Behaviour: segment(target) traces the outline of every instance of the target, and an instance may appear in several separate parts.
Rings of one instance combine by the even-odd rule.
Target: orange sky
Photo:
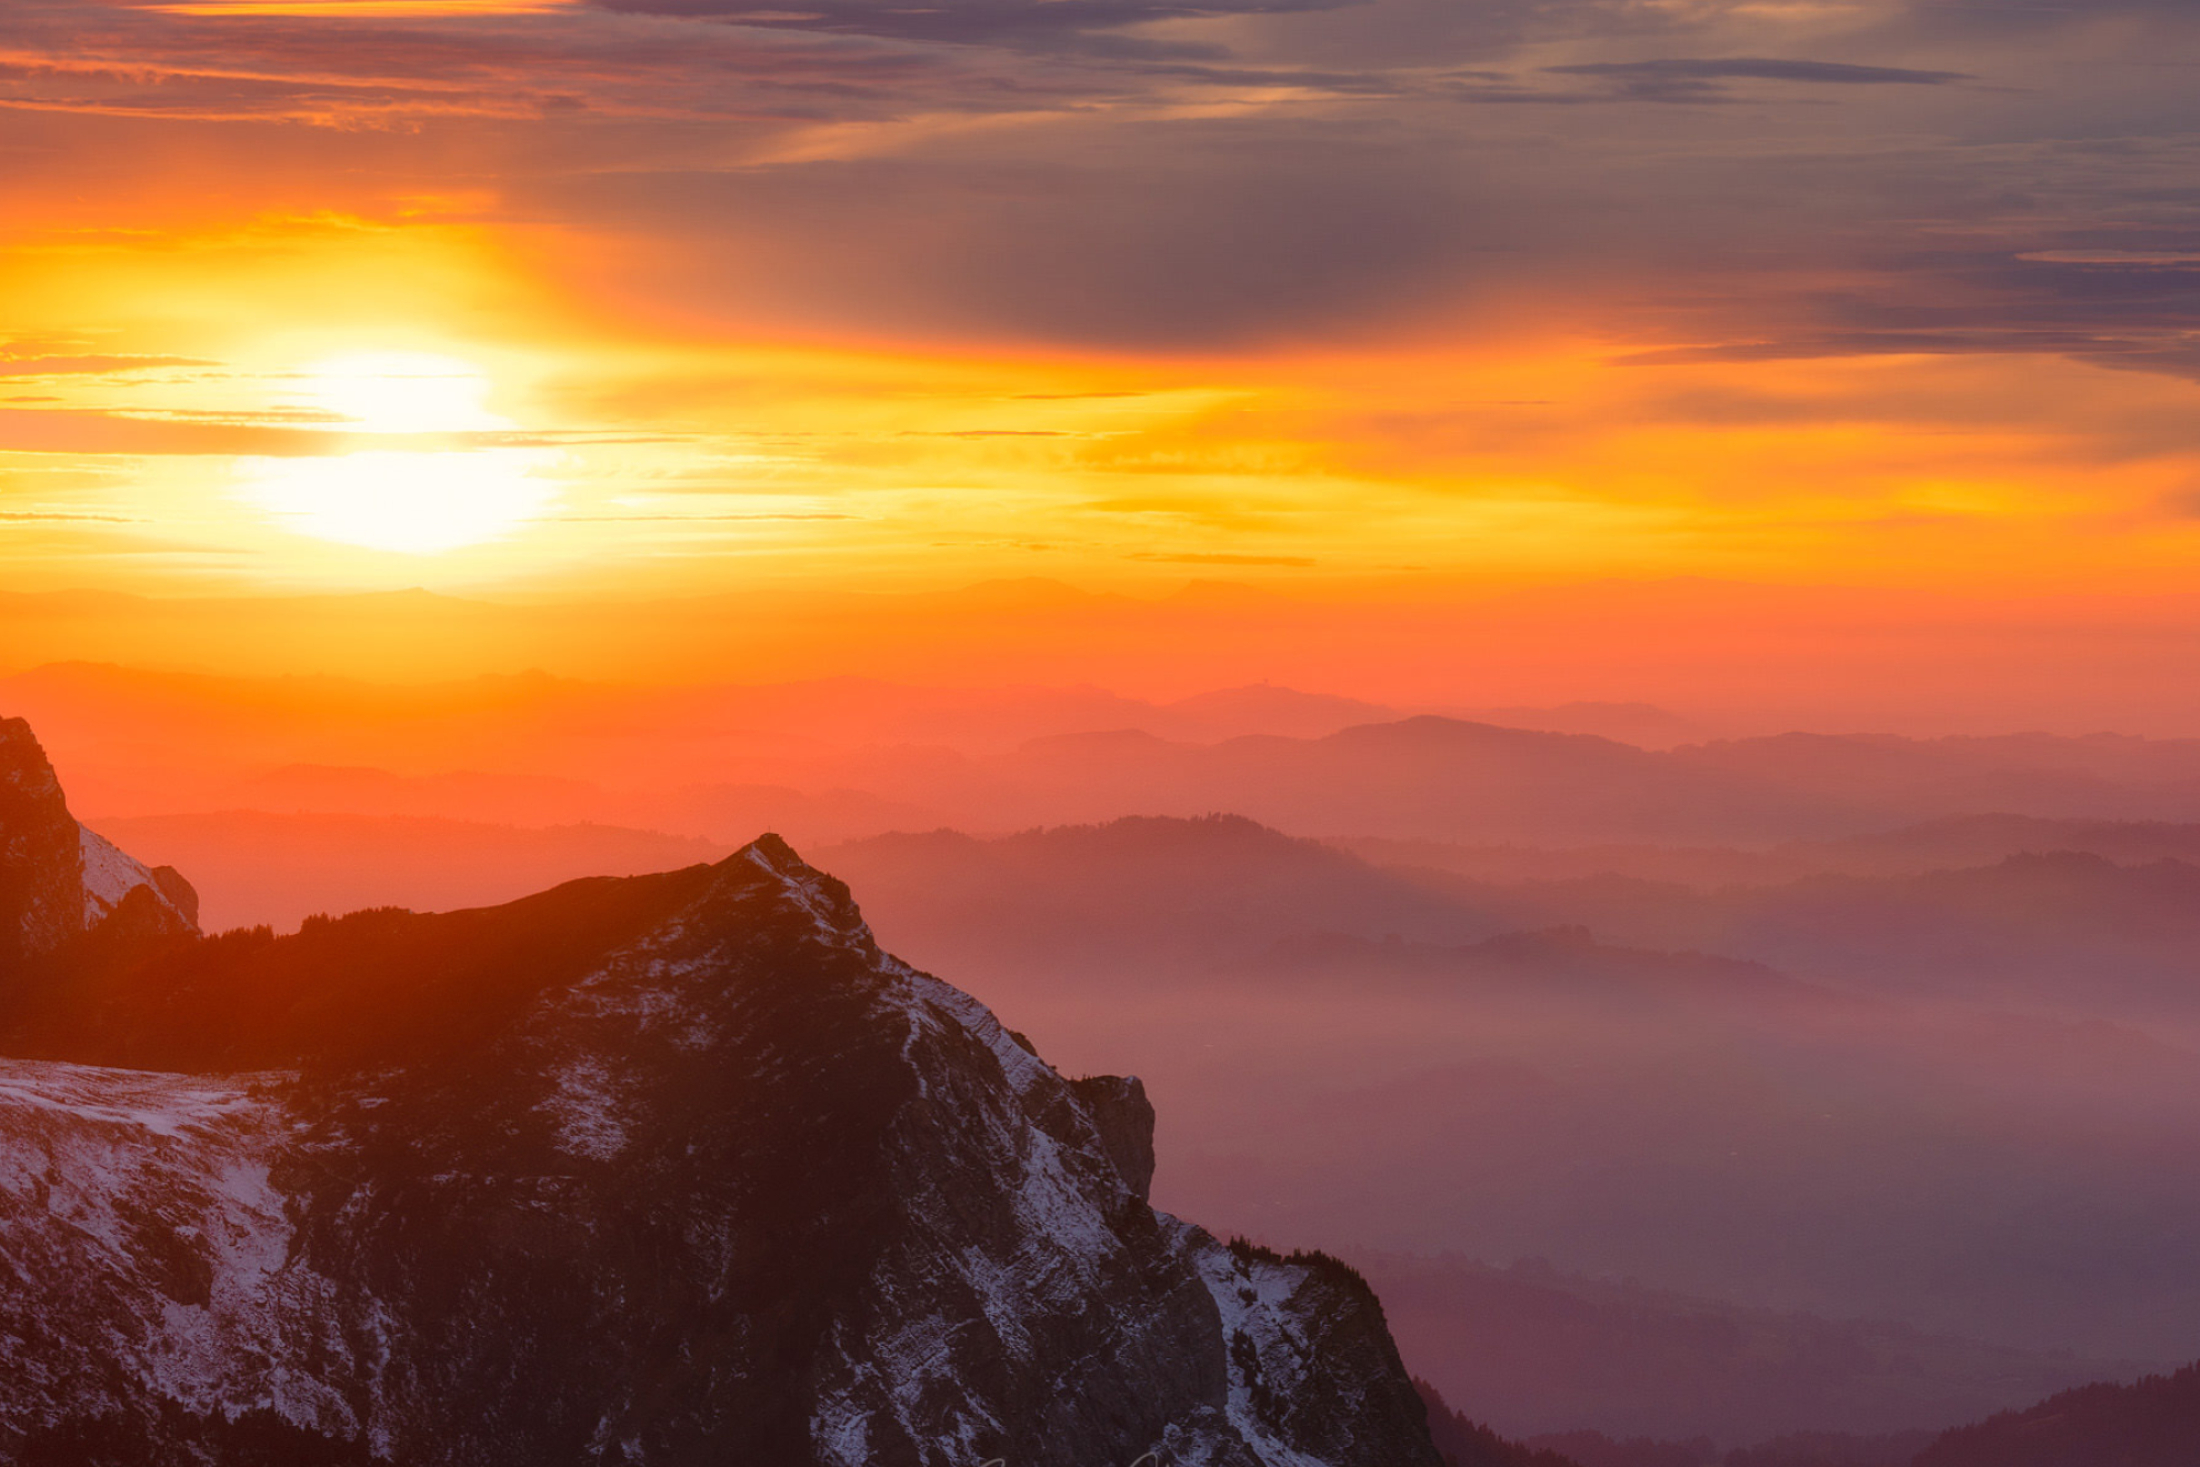
[[[1412,1],[1043,6],[994,0],[920,13],[849,0],[800,14],[721,0],[141,5],[35,0],[0,26],[0,379],[0,584],[213,597],[424,588],[491,599],[620,601],[729,593],[913,592],[1035,576],[1142,598],[1221,578],[1320,606],[1457,602],[1521,587],[1684,577],[2016,599],[2183,591],[2200,561],[2194,220],[2160,185],[2193,162],[2183,84],[2142,64],[2196,34],[2176,7],[2119,3],[2070,21],[1925,3],[1618,6],[1543,0],[1488,26]]]

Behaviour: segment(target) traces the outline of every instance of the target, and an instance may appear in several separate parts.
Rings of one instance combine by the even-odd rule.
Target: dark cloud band
[[[1968,74],[1954,71],[1922,70],[1806,60],[1755,58],[1671,58],[1646,60],[1565,65],[1542,68],[1552,74],[1588,76],[1628,81],[1692,81],[1759,80],[1815,84],[1860,85],[1937,85],[1973,79]]]

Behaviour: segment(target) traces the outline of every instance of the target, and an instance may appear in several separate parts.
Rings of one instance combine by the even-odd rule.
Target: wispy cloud
[[[1690,102],[1725,99],[1733,94],[1729,83],[1742,81],[1814,86],[1936,86],[1972,80],[1968,73],[1796,59],[1750,58],[1661,58],[1645,60],[1566,64],[1543,68],[1545,74],[1587,78],[1609,84],[1612,95],[1629,100]]]

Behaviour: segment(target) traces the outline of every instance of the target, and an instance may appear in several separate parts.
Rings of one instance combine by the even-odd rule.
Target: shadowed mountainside
[[[2129,1385],[2097,1384],[2065,1392],[2028,1409],[2008,1413],[1945,1434],[1917,1456],[1914,1467],[2188,1467],[2200,1438],[2200,1365],[2192,1365],[2167,1376],[2153,1376]]]
[[[549,1463],[594,1460],[607,1430],[633,1454],[841,1463],[1128,1460],[1153,1447],[1217,1464],[1435,1462],[1373,1296],[1342,1266],[1224,1246],[1143,1204],[1136,1082],[1066,1082],[1010,1039],[980,1006],[878,952],[841,889],[768,839],[718,867],[568,887],[488,913],[362,913],[279,940],[250,936],[89,950],[28,980],[7,1037],[54,1060],[0,1062],[0,1155],[46,1157],[49,1197],[0,1216],[0,1240],[28,1283],[0,1311],[9,1358],[41,1367],[5,1385],[0,1455],[40,1462],[116,1433],[131,1464],[205,1450],[227,1458],[268,1411],[330,1461],[363,1445],[414,1462]],[[85,1062],[223,1066],[214,1074],[87,1068]]]

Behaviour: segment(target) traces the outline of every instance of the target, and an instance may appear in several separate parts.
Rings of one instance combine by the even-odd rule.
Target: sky
[[[1443,605],[1562,586],[1706,581],[2039,605],[2184,593],[2200,553],[2200,12],[2171,0],[1858,0],[943,0],[943,4],[714,0],[17,0],[0,10],[0,588],[209,598],[425,589],[492,600],[605,604],[682,596],[912,594],[1043,577],[1098,595],[1163,598],[1214,580],[1316,606]]]

